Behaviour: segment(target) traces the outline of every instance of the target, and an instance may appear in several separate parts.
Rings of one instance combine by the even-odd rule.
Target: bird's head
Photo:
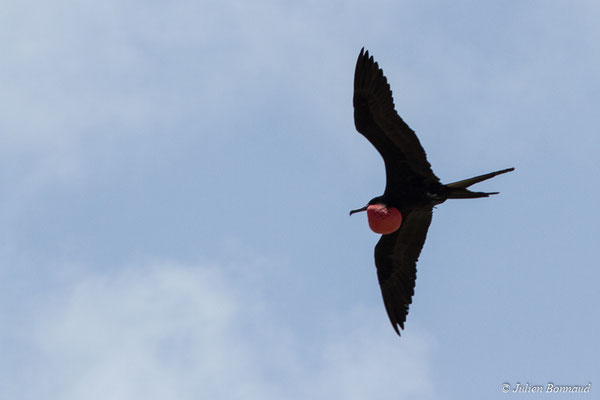
[[[376,233],[381,234],[389,234],[394,232],[399,229],[402,223],[402,215],[398,209],[394,207],[389,207],[383,202],[381,196],[373,199],[365,206],[359,209],[351,210],[350,215],[358,212],[367,211],[369,227]]]

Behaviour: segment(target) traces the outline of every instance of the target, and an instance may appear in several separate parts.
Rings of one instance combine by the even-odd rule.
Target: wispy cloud
[[[433,342],[427,335],[411,335],[391,343],[381,341],[370,325],[369,310],[356,311],[331,322],[332,326],[346,326],[313,343],[300,338],[281,324],[257,291],[242,291],[219,265],[184,265],[168,262],[124,268],[113,274],[97,274],[84,277],[65,291],[51,294],[48,301],[31,309],[35,330],[24,336],[22,345],[31,348],[38,363],[29,370],[26,365],[15,365],[0,391],[5,398],[117,399],[144,398],[152,399],[243,398],[251,399],[314,398],[378,399],[388,397],[392,386],[396,396],[426,399],[434,396],[429,357]],[[314,359],[307,359],[306,354],[315,355]]]

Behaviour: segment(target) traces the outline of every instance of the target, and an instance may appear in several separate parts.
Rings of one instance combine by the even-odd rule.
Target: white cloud
[[[117,1],[95,2],[61,0],[51,4],[34,1],[4,8],[0,18],[0,48],[4,60],[0,69],[0,182],[9,185],[2,209],[13,215],[22,211],[23,206],[51,185],[83,181],[91,170],[114,165],[111,159],[115,151],[132,152],[148,143],[153,138],[185,134],[182,124],[192,130],[194,135],[226,131],[225,124],[232,119],[232,112],[264,115],[278,101],[272,98],[283,87],[286,91],[291,86],[305,89],[307,74],[321,77],[319,82],[326,82],[333,72],[318,74],[319,69],[314,60],[300,53],[318,43],[323,47],[322,32],[323,20],[310,18],[316,8],[298,9],[275,2],[260,2],[253,6],[235,2],[209,4],[194,2],[172,4],[136,2],[126,4]],[[312,98],[320,99],[320,95],[311,89]],[[289,70],[296,70],[291,80]]]
[[[89,276],[32,311],[35,330],[21,340],[39,353],[39,365],[32,369],[24,365],[13,366],[14,382],[27,381],[27,386],[1,393],[3,398],[124,399],[140,398],[153,399],[243,398],[247,399],[312,398],[376,399],[389,397],[432,398],[434,393],[430,374],[429,355],[433,341],[425,335],[411,334],[398,339],[388,332],[390,341],[382,340],[380,331],[370,328],[375,318],[369,316],[371,310],[359,310],[333,321],[328,335],[310,342],[290,332],[278,321],[259,291],[243,290],[244,284],[227,277],[231,270],[212,266],[187,266],[165,262],[143,267],[129,267],[118,273]]]

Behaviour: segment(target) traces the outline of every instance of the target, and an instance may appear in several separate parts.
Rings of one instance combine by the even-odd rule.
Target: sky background
[[[592,395],[600,391],[599,269],[596,255],[600,235],[599,190],[600,6],[594,1],[428,1],[173,1],[40,1],[2,2],[0,18],[0,399],[452,399],[575,398],[583,395],[503,394],[502,383],[592,385]],[[356,58],[363,45],[374,55],[390,81],[399,113],[418,134],[436,174],[446,183],[514,165],[517,171],[478,185],[479,190],[502,192],[494,198],[447,202],[437,208],[419,264],[415,296],[402,338],[395,336],[382,304],[373,261],[373,248],[379,237],[369,230],[365,215],[348,216],[348,212],[382,193],[385,184],[382,159],[353,126],[352,81]]]

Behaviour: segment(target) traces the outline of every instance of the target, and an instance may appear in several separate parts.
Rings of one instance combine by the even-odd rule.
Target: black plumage
[[[398,209],[402,215],[402,223],[399,229],[392,233],[382,235],[375,249],[375,264],[385,306],[389,318],[396,332],[400,334],[398,326],[403,329],[414,292],[416,277],[416,265],[423,246],[432,217],[432,208],[450,198],[470,198],[487,197],[497,192],[472,192],[466,188],[476,183],[513,170],[510,168],[444,185],[434,173],[416,134],[402,119],[395,110],[391,89],[382,70],[364,48],[360,52],[356,65],[354,81],[354,117],[356,129],[369,140],[383,158],[386,172],[386,185],[384,194],[371,200],[368,204],[380,204]],[[350,213],[366,210],[366,206]]]

